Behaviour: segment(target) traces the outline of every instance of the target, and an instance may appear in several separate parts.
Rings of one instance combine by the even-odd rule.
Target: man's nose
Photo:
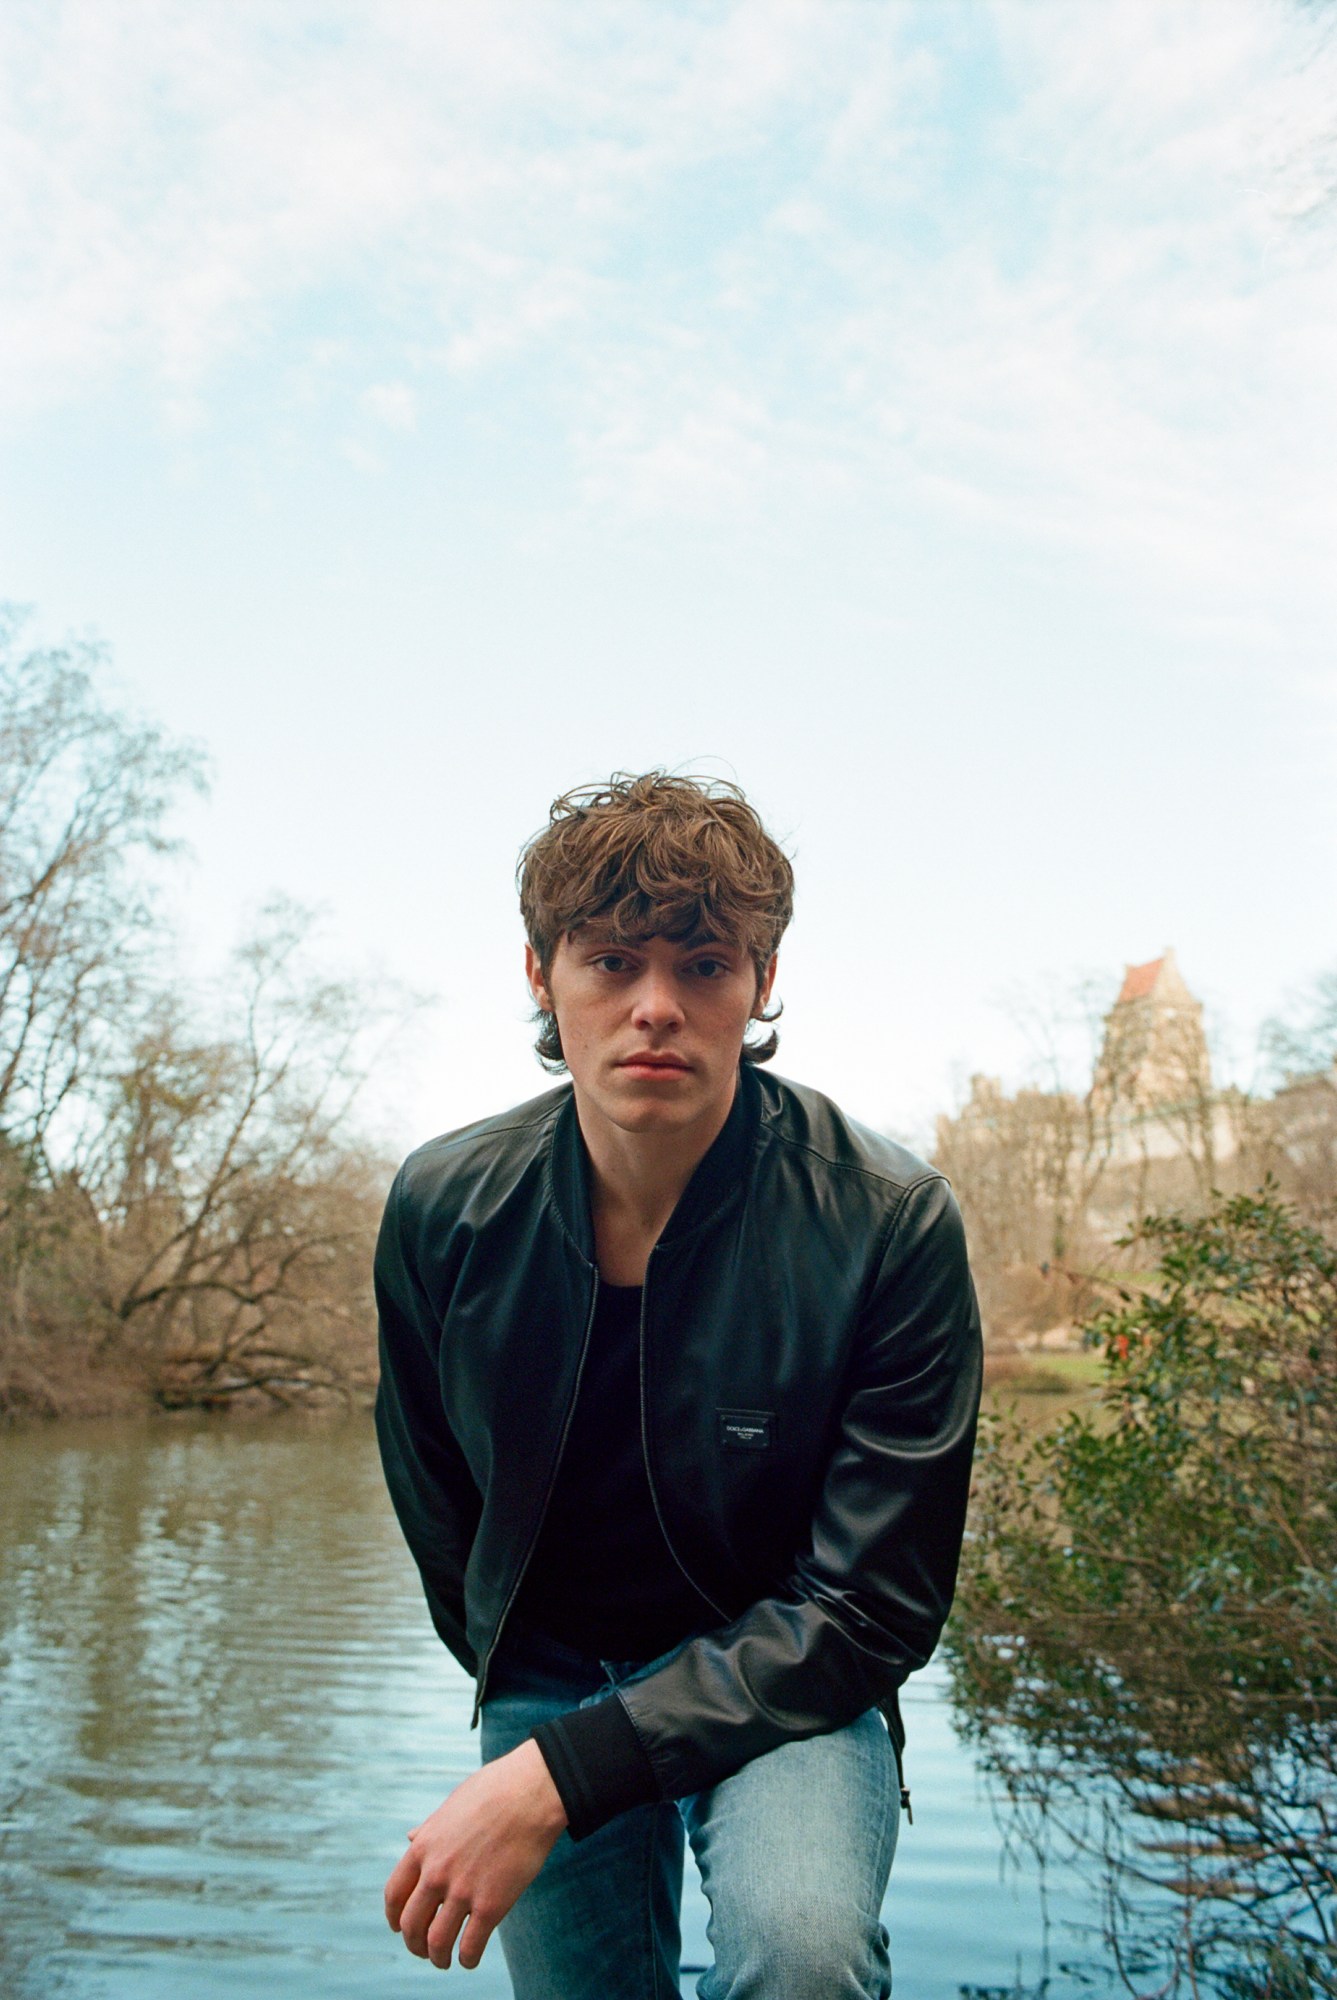
[[[677,1024],[683,1018],[681,1001],[676,982],[671,976],[654,969],[648,969],[637,983],[633,1007],[633,1019],[636,1025],[648,1028],[662,1028]]]

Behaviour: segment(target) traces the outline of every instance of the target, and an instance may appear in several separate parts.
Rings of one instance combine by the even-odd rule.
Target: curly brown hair
[[[608,926],[611,941],[628,943],[650,937],[717,939],[747,949],[759,984],[793,913],[793,872],[789,861],[739,787],[726,780],[672,774],[656,769],[640,774],[615,772],[606,783],[573,789],[553,801],[547,825],[524,846],[516,874],[526,933],[546,977],[561,937],[571,940],[581,926],[597,919]],[[539,1009],[536,1051],[544,1067],[557,1071],[565,1067],[555,1014]],[[743,1060],[762,1063],[774,1055],[779,1039],[773,1030],[762,1041],[743,1044]],[[769,1023],[778,1017],[779,1007],[760,1018]]]

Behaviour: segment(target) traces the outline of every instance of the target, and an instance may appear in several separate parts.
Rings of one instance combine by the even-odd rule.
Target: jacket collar
[[[761,1118],[762,1093],[751,1063],[741,1063],[737,1090],[725,1124],[694,1171],[659,1240],[666,1245],[713,1218],[742,1193]],[[596,1261],[590,1197],[590,1161],[579,1125],[573,1089],[569,1089],[555,1122],[551,1155],[551,1191],[564,1226],[587,1262]]]

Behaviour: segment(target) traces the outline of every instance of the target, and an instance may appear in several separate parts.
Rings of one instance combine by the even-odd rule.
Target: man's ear
[[[538,956],[531,943],[525,942],[525,967],[527,979],[536,1004],[542,1011],[551,1013],[553,1009],[551,997],[548,991]]]
[[[760,1018],[764,1013],[769,1001],[777,970],[778,954],[773,953],[759,982],[757,996],[752,1012],[752,1018]]]

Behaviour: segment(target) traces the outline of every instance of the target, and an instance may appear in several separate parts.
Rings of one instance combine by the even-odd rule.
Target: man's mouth
[[[686,1071],[689,1065],[679,1057],[651,1052],[638,1052],[621,1060],[619,1066],[652,1069],[668,1072],[679,1072]]]

